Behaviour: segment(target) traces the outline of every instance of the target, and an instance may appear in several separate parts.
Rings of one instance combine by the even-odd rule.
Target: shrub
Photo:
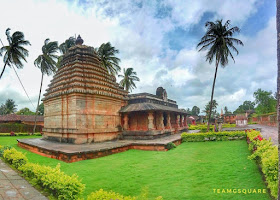
[[[207,124],[200,124],[198,125],[191,125],[189,126],[189,130],[201,130],[202,132],[206,132],[207,130]],[[229,128],[236,127],[236,124],[224,124],[223,123],[222,128]],[[210,125],[210,130],[213,130],[214,126],[215,125]]]
[[[176,148],[176,146],[173,142],[169,142],[166,146],[166,149],[170,150],[174,148]]]
[[[217,132],[195,133],[185,133],[185,132],[181,134],[182,142],[193,142],[206,141],[225,140],[242,139],[246,137],[246,135],[245,131],[225,131],[221,132]]]
[[[118,193],[116,193],[112,191],[105,191],[102,189],[98,190],[100,191],[92,192],[89,196],[88,194],[87,200],[112,200],[110,199],[115,200],[136,200],[136,197],[126,196],[124,196]]]
[[[12,149],[5,149],[3,155],[4,160],[6,161],[17,169],[21,166],[26,164],[28,160],[26,156],[21,152],[18,151],[14,148],[10,148]]]
[[[12,131],[16,133],[17,132],[32,132],[33,130],[33,125],[29,125],[20,123],[4,123],[0,124],[0,133],[10,133]],[[36,132],[40,132],[41,131],[43,127],[39,125],[37,125],[36,130]]]
[[[3,157],[4,152],[6,149],[10,149],[13,147],[5,145],[4,147],[2,146],[0,146],[0,157]]]
[[[262,139],[260,140],[262,137],[259,131],[247,131],[247,136],[252,144],[248,145],[250,150],[254,150],[252,155],[248,157],[250,158],[248,159],[255,159],[260,165],[262,169],[262,171],[265,177],[268,187],[271,191],[271,195],[276,198],[277,197],[278,185],[278,153],[277,146],[273,145],[271,141],[271,140]]]
[[[25,133],[18,132],[20,133],[14,133],[15,136],[27,136],[31,135],[31,133],[23,132]],[[11,136],[11,134],[9,133],[0,133],[0,136]],[[32,134],[35,136],[41,136],[41,133],[37,132],[37,133]]]
[[[55,168],[52,168],[48,166],[43,166],[38,164],[28,163],[27,164],[20,167],[19,170],[34,183],[37,184],[46,189],[50,192],[57,198],[63,200],[74,199],[78,199],[81,195],[85,189],[85,185],[81,183],[81,182],[75,174],[71,176],[67,175],[63,172],[60,171],[60,167],[59,163]]]

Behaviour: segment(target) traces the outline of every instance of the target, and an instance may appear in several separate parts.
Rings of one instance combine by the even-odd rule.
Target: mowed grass
[[[70,175],[76,173],[86,185],[84,196],[101,188],[105,190],[111,190],[126,195],[138,196],[143,188],[148,188],[150,198],[161,196],[166,200],[198,200],[205,199],[210,200],[225,199],[244,200],[242,199],[263,200],[270,199],[269,194],[252,194],[214,193],[214,189],[267,189],[255,162],[247,159],[250,154],[246,141],[195,142],[183,143],[175,149],[167,152],[144,151],[138,150],[131,150],[121,153],[101,158],[71,163],[66,163],[38,155],[17,147],[17,138],[30,138],[29,135],[24,137],[0,137],[0,145],[10,145],[27,154],[29,161],[32,162],[51,166],[55,166],[60,162],[62,171]]]

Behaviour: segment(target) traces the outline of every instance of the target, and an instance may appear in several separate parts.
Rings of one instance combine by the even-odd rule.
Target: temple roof
[[[122,108],[121,107],[120,113],[126,113],[138,111],[167,111],[174,112],[178,113],[187,114],[187,112],[183,110],[177,108],[153,103],[149,103],[145,102],[143,103],[138,103],[130,104]]]
[[[0,115],[0,122],[14,122],[18,121],[33,122],[35,121],[35,115],[19,115],[13,114],[10,114],[6,115]],[[44,116],[37,116],[37,122],[43,122],[44,120]]]

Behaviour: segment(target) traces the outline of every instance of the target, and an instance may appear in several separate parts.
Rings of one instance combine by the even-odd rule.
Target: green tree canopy
[[[248,110],[254,110],[255,108],[255,103],[251,101],[244,101],[243,104],[238,107],[233,113],[236,114],[240,114],[244,113]]]
[[[233,56],[232,51],[237,54],[239,53],[235,45],[243,45],[242,41],[233,37],[233,34],[241,32],[238,27],[231,27],[230,20],[227,20],[224,25],[221,19],[214,22],[206,22],[205,26],[207,29],[205,35],[201,39],[197,46],[200,51],[208,49],[206,56],[206,60],[211,64],[215,59],[215,66],[216,66],[213,83],[211,96],[210,105],[208,116],[210,118],[212,110],[211,108],[214,94],[214,91],[217,73],[218,68],[219,64],[224,68],[228,63],[228,57],[231,57],[233,61],[235,61]],[[208,123],[207,131],[209,131],[210,124]]]
[[[117,76],[122,78],[121,82],[120,80],[120,85],[127,91],[132,91],[132,89],[136,88],[135,81],[139,81],[141,80],[137,77],[137,73],[136,73],[133,68],[129,68],[125,69],[124,67],[123,71],[123,75],[119,75]]]
[[[40,116],[44,115],[44,105],[42,102],[39,106],[38,111],[38,115],[42,115]]]
[[[211,108],[212,106],[211,118],[214,118],[217,114],[217,109],[216,111],[218,104],[215,99],[213,99],[212,104]],[[209,118],[208,115],[210,111],[210,107],[211,101],[209,101],[207,105],[206,103],[204,110],[202,111],[206,113],[207,120]]]
[[[0,75],[0,80],[5,70],[6,66],[11,66],[13,65],[18,68],[23,68],[23,64],[22,61],[23,59],[26,63],[26,58],[28,55],[28,50],[23,47],[30,44],[30,42],[29,41],[24,39],[24,34],[21,32],[17,31],[12,34],[12,36],[10,36],[10,29],[9,27],[6,31],[6,33],[7,39],[9,44],[7,46],[3,46],[0,50],[0,55],[4,53],[4,57],[3,62],[4,60],[4,66],[2,71]]]
[[[258,90],[254,92],[255,101],[256,105],[257,105],[255,110],[257,114],[263,114],[267,113],[276,112],[277,101],[273,95],[271,91],[267,91],[260,89],[258,89]]]
[[[111,46],[111,43],[109,42],[105,43],[102,43],[100,47],[95,49],[96,53],[97,53],[101,60],[101,65],[107,70],[109,74],[116,76],[121,69],[119,65],[120,59],[115,55],[120,52],[115,47]]]
[[[7,99],[4,105],[3,103],[0,107],[0,115],[3,115],[15,113],[18,110],[16,109],[17,105],[16,106],[15,101],[11,99]]]
[[[28,108],[26,107],[21,109],[15,114],[20,115],[35,115],[35,112],[33,112]]]
[[[191,115],[193,115],[198,116],[200,112],[200,108],[196,106],[193,106],[192,110],[191,111]]]

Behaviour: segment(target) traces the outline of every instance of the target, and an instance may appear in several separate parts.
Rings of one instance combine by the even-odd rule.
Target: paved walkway
[[[24,179],[20,176],[5,163],[0,159],[0,200],[46,200],[48,199],[39,192]]]
[[[260,129],[262,136],[267,139],[271,138],[271,139],[273,143],[273,144],[278,145],[278,129],[279,128],[270,126],[256,124],[250,125],[249,125],[245,128],[226,128],[222,130],[235,130],[252,129]]]

